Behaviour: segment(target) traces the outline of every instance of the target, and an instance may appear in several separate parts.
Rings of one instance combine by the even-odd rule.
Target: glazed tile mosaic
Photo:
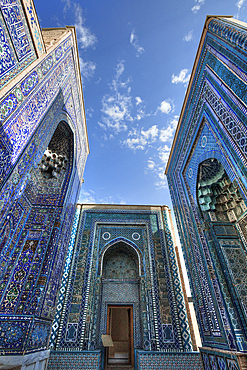
[[[81,353],[79,352],[63,352],[55,351],[57,352],[52,351],[50,356],[48,368],[51,370],[56,370],[60,369],[67,370],[74,370],[78,369],[83,370],[100,370],[101,360],[101,356],[100,351],[88,352]]]
[[[186,353],[188,354],[180,353],[174,353],[172,354],[168,353],[164,354],[166,355],[153,352],[149,353],[145,352],[137,351],[137,370],[158,370],[163,369],[176,370],[180,369],[189,370],[203,370],[202,362],[199,353]]]
[[[194,77],[189,86],[184,113],[180,117],[179,130],[166,171],[190,281],[203,346],[201,350],[205,370],[239,368],[242,358],[240,354],[247,352],[246,277],[247,270],[246,253],[247,242],[246,227],[247,196],[246,125],[246,97],[242,92],[246,90],[247,72],[246,64],[247,58],[246,42],[247,36],[246,28],[240,26],[229,18],[209,19],[207,29],[204,34]],[[214,354],[208,354],[204,348],[215,348]],[[225,355],[227,350],[232,352],[232,361]]]
[[[2,0],[0,3],[1,14],[0,12],[0,44],[2,52],[1,55],[0,78],[0,87],[2,87],[24,69],[37,58],[34,47],[31,40],[31,36],[20,0],[12,0],[7,2]]]

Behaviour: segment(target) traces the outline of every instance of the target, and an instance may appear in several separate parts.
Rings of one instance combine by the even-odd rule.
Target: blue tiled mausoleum
[[[32,0],[2,0],[0,4],[0,44],[1,52],[0,77],[0,239],[0,368],[15,368],[44,369],[49,355],[49,339],[56,308],[57,295],[61,280],[64,263],[64,256],[67,252],[75,210],[75,206],[80,188],[86,159],[88,154],[88,146],[81,81],[75,31],[73,27],[55,29],[46,29],[41,32]]]
[[[201,361],[198,352],[194,352],[191,337],[192,328],[188,321],[183,291],[181,284],[174,241],[171,214],[168,207],[152,206],[83,205],[78,205],[74,222],[56,313],[50,340],[51,353],[48,370],[56,370],[63,362],[63,369],[80,369],[106,369],[110,368],[133,369],[159,369],[166,368],[201,369]],[[103,335],[110,335],[114,346],[104,348],[102,339]]]
[[[208,16],[205,23],[191,78],[179,121],[166,171],[188,273],[202,341],[201,353],[205,369],[245,369],[247,361],[247,261],[246,257],[247,237],[247,169],[246,165],[247,143],[246,95],[247,71],[247,25],[230,17],[212,17]]]

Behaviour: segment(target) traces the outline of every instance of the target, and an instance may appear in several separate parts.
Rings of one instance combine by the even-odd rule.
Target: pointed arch
[[[122,237],[119,237],[112,240],[105,245],[102,250],[99,257],[99,275],[102,276],[103,268],[103,264],[105,255],[108,250],[112,247],[116,246],[117,244],[122,242],[128,246],[128,248],[131,248],[132,252],[132,254],[137,256],[139,277],[140,276],[141,276],[142,269],[141,266],[142,255],[140,250],[138,246],[134,243],[126,238]]]

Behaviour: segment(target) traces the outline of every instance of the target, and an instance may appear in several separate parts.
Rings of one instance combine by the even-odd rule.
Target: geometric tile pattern
[[[164,220],[165,234],[165,238],[171,263],[172,267],[173,275],[173,281],[175,288],[175,294],[177,303],[178,311],[178,318],[179,316],[181,334],[183,341],[184,348],[189,351],[191,348],[191,341],[189,333],[189,327],[186,314],[185,313],[185,306],[183,294],[180,281],[177,263],[175,255],[174,247],[171,232],[169,229],[168,218],[168,213],[166,209],[163,213]]]
[[[99,370],[101,367],[101,355],[100,351],[89,352],[85,353],[75,353],[67,352],[51,351],[49,359],[48,366],[47,370],[56,370],[60,369],[67,370]]]
[[[75,213],[74,221],[73,223],[70,240],[67,254],[65,262],[65,265],[60,288],[59,293],[57,304],[57,308],[55,318],[53,322],[51,335],[50,338],[50,348],[54,348],[55,344],[54,340],[56,336],[56,333],[58,329],[61,316],[62,312],[63,303],[67,304],[66,303],[65,294],[67,282],[69,281],[69,271],[73,255],[73,251],[78,224],[80,213],[78,209],[77,209]]]
[[[205,370],[240,370],[240,369],[237,358],[234,354],[232,354],[215,350],[208,350],[202,347],[201,351],[201,355],[204,367]]]
[[[133,312],[134,340],[135,348],[142,348],[143,345],[142,340],[140,322],[141,319],[140,314],[140,298],[139,300],[140,293],[139,291],[140,287],[138,282],[133,281],[128,283],[128,282],[123,283],[110,281],[111,282],[104,282],[102,285],[102,297],[101,310],[100,329],[97,334],[97,343],[100,348],[101,346],[101,335],[106,333],[106,328],[107,320],[106,322],[107,314],[107,304],[119,304],[124,302],[126,304],[133,305]]]
[[[172,370],[182,369],[187,370],[203,370],[203,365],[199,353],[187,353],[189,354],[184,353],[178,354],[180,353],[165,353],[167,354],[154,352],[151,354],[139,351],[137,351],[137,369],[140,370],[150,370],[148,369],[157,370],[163,369]],[[204,369],[206,370],[206,366]]]

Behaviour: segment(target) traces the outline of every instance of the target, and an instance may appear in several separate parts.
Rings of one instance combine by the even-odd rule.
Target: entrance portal
[[[112,336],[113,346],[108,348],[107,355],[107,365],[121,366],[122,365],[133,365],[134,361],[133,340],[133,306],[113,305],[108,306],[107,322],[107,334]]]

